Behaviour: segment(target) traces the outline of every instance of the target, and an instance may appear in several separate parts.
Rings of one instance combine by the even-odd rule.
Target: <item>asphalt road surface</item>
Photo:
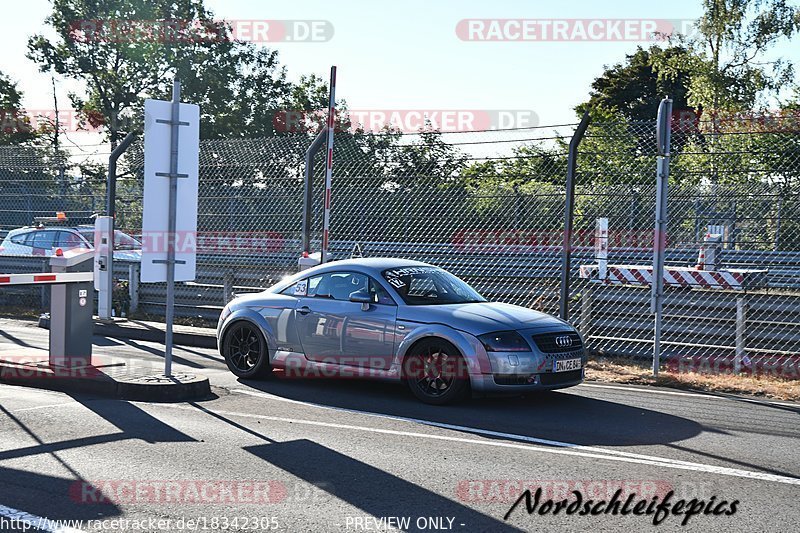
[[[246,381],[234,379],[214,350],[175,347],[176,367],[209,375],[215,398],[181,405],[126,402],[0,384],[0,531],[55,531],[642,531],[657,527],[669,531],[797,531],[800,488],[800,404],[749,400],[668,390],[594,384],[530,397],[479,399],[448,407],[423,406],[400,386],[336,379]],[[0,319],[0,356],[47,347],[47,332],[27,323]],[[95,338],[95,354],[141,359],[158,366],[163,357],[159,344]],[[525,488],[531,489],[531,515],[524,499],[508,513]],[[669,493],[669,515],[657,510]]]

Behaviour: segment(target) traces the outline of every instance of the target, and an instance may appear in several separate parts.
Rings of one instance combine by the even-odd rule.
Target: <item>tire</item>
[[[423,340],[414,345],[404,360],[404,379],[415,396],[424,403],[435,405],[444,405],[464,398],[469,390],[469,377],[464,359],[455,346],[441,338],[433,338]]]
[[[231,325],[226,332],[223,341],[223,354],[226,364],[231,372],[239,378],[254,379],[266,377],[271,373],[267,343],[257,326],[247,321],[238,321]]]

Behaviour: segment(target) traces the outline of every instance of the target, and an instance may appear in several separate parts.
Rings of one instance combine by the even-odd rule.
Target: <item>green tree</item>
[[[35,136],[35,131],[22,107],[23,93],[17,88],[17,84],[0,71],[0,145],[20,144],[33,140]]]
[[[687,100],[691,106],[711,111],[747,111],[765,103],[764,99],[793,81],[794,69],[791,61],[778,57],[768,57],[768,52],[778,43],[790,40],[800,29],[800,9],[785,0],[703,0],[703,14],[698,21],[693,36],[677,35],[669,38],[686,48],[686,54],[656,57],[656,65],[662,73],[673,75],[688,68],[691,73]]]
[[[53,0],[53,12],[45,20],[57,36],[51,40],[43,35],[35,35],[28,40],[28,56],[44,70],[86,83],[86,94],[71,94],[72,103],[90,123],[105,125],[112,145],[118,141],[122,132],[141,121],[141,103],[145,97],[169,98],[173,77],[181,79],[183,100],[200,104],[202,113],[201,138],[269,135],[274,133],[272,112],[291,102],[293,88],[286,78],[285,69],[279,65],[276,52],[234,39],[229,25],[215,21],[199,0]]]
[[[646,50],[640,47],[632,54],[626,55],[626,61],[606,68],[604,72],[593,81],[589,99],[575,108],[580,116],[587,109],[598,115],[609,112],[618,113],[620,117],[628,121],[652,121],[656,115],[660,100],[665,96],[672,97],[674,109],[684,109],[688,107],[687,96],[691,75],[689,69],[677,67],[667,70],[660,70],[654,65],[677,58],[684,58],[688,51],[682,47],[671,47],[663,49],[655,45]]]

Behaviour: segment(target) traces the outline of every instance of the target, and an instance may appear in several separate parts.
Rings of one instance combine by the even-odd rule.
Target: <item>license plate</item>
[[[555,360],[554,368],[553,372],[562,372],[580,369],[582,365],[580,357],[579,359]]]

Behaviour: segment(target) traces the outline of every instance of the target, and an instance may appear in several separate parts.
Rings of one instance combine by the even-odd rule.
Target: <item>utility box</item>
[[[318,252],[310,254],[305,253],[299,258],[298,263],[299,270],[303,271],[315,266],[319,265],[321,262],[321,253]]]
[[[721,256],[723,234],[709,233],[705,235],[699,254],[697,268],[698,270],[713,271],[721,270],[720,254]]]
[[[51,286],[49,360],[50,366],[73,368],[91,364],[93,326],[93,285],[91,281],[56,284]],[[50,259],[51,273],[92,272],[94,267],[95,255],[93,250],[76,249],[71,251],[67,251]]]

